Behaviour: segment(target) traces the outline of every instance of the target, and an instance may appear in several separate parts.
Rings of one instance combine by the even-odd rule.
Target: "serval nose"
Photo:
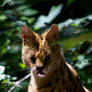
[[[43,66],[37,66],[36,69],[38,72],[42,72],[44,68]]]

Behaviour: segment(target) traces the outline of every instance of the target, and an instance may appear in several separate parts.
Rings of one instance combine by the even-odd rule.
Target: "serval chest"
[[[44,34],[39,35],[36,33],[32,31],[32,29],[26,26],[23,26],[21,29],[22,38],[23,42],[22,51],[22,58],[24,63],[30,68],[31,74],[31,80],[29,84],[28,91],[29,92],[89,92],[81,83],[79,78],[75,70],[68,64],[66,62],[62,53],[62,50],[61,52],[59,46],[56,42],[58,39],[58,27],[55,23],[54,25],[52,25],[48,31],[43,33]]]

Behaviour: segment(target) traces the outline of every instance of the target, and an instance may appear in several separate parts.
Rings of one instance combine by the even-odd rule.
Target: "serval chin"
[[[57,25],[55,24],[53,24],[48,30],[41,34],[40,35],[32,31],[32,29],[26,26],[22,26],[21,28],[22,42],[23,40],[22,51],[22,59],[24,63],[25,64],[30,68],[31,76],[31,80],[29,84],[28,91],[29,92],[89,92],[82,84],[79,77],[77,73],[72,67],[72,66],[68,64],[65,60],[63,53],[60,49],[60,48],[57,42],[58,41],[59,29]]]

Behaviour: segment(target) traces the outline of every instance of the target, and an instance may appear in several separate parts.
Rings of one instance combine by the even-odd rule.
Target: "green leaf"
[[[67,2],[68,6],[74,2],[76,0],[68,0]]]
[[[21,5],[23,6],[19,6],[16,8],[18,12],[24,11],[25,10],[30,9],[30,6],[28,5]]]
[[[25,69],[26,68],[25,64],[21,63],[19,63],[19,67],[20,65],[21,69]]]
[[[0,15],[0,21],[6,21],[4,20],[8,18],[4,15]]]
[[[61,42],[64,46],[66,49],[73,48],[71,47],[75,46],[81,42],[86,41],[92,42],[92,32],[89,32],[85,34],[78,35],[74,37],[69,38],[61,41]]]
[[[60,13],[63,7],[63,5],[61,4],[57,6],[52,6],[47,16],[43,15],[40,15],[38,19],[37,20],[37,21],[34,26],[36,28],[41,28],[47,26],[43,23],[49,23],[53,21]]]
[[[22,11],[21,14],[27,16],[32,16],[38,13],[38,11],[33,9],[29,9]]]
[[[4,0],[3,4],[1,6],[2,8],[5,4],[9,3],[13,2],[11,1],[13,0]]]

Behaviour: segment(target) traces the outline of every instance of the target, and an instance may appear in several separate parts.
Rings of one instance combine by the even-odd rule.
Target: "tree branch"
[[[21,88],[21,86],[19,84],[31,76],[30,72],[29,74],[24,77],[16,82],[14,82],[14,84],[8,91],[8,92],[12,92],[15,88],[16,86]]]

